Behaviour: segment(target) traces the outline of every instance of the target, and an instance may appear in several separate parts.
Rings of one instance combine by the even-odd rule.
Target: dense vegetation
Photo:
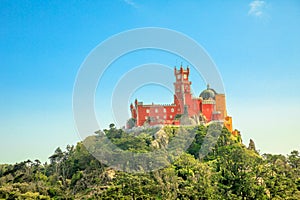
[[[243,145],[240,137],[235,137],[224,128],[214,149],[204,158],[200,158],[198,153],[204,138],[207,133],[207,127],[203,126],[192,127],[196,135],[192,144],[183,155],[172,164],[162,169],[148,173],[128,173],[117,171],[102,164],[89,153],[81,141],[75,146],[68,146],[64,151],[59,148],[49,158],[50,162],[43,164],[38,160],[29,160],[11,165],[0,165],[0,199],[132,199],[300,199],[300,155],[298,151],[293,151],[287,156],[266,154],[260,155],[255,148],[255,144],[252,140],[247,148]],[[116,128],[112,124],[109,129],[104,131],[110,140],[124,150],[143,152],[151,151],[155,148],[160,148],[176,134],[176,127],[164,127],[164,136],[154,137],[152,129],[146,129],[135,135]]]

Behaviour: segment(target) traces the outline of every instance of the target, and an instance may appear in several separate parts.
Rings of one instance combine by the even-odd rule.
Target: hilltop
[[[12,165],[0,165],[0,198],[7,199],[300,199],[300,155],[298,151],[292,151],[289,156],[265,154],[260,155],[255,148],[255,144],[251,140],[248,147],[243,144],[239,135],[235,136],[225,128],[220,130],[217,141],[212,149],[204,157],[198,154],[207,135],[210,127],[201,125],[183,128],[196,134],[188,149],[171,164],[161,169],[145,173],[128,173],[116,170],[100,162],[92,156],[83,144],[101,138],[101,131],[74,146],[68,146],[64,151],[59,148],[49,157],[50,163],[41,164],[38,160],[32,161],[26,161]],[[126,132],[122,129],[118,129],[112,124],[109,129],[103,131],[110,140],[121,149],[134,152],[150,152],[156,149],[164,149],[178,133],[179,128],[174,126],[165,126],[161,129],[147,128],[142,129],[138,132]]]

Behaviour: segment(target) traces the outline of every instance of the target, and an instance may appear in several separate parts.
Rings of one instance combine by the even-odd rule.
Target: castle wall
[[[224,120],[224,125],[231,133],[233,130],[232,121],[232,117],[228,116],[226,116]]]
[[[227,115],[226,104],[225,98],[225,94],[216,94],[215,98],[216,104],[216,111],[220,111],[221,113],[220,117],[222,118],[220,119],[224,119]]]
[[[199,115],[200,113],[200,102],[201,100],[197,98],[192,98],[188,104],[188,112],[189,116]]]
[[[218,94],[212,89],[215,95],[208,99],[197,98],[192,96],[190,88],[191,84],[189,80],[189,67],[185,71],[181,66],[178,71],[175,67],[174,72],[175,79],[174,86],[174,100],[173,104],[167,105],[156,105],[158,104],[143,105],[143,103],[135,100],[134,106],[132,105],[130,106],[132,118],[136,119],[136,126],[142,126],[147,121],[150,125],[161,124],[178,124],[179,120],[175,119],[176,115],[184,113],[184,108],[186,104],[189,116],[196,116],[202,113],[205,117],[207,122],[214,120],[224,120],[225,126],[232,132],[232,122],[231,117],[226,118],[227,116],[225,96],[224,94]]]
[[[206,100],[202,102],[202,112],[205,117],[206,117],[206,121],[209,122],[212,120],[212,114],[214,110],[215,104],[213,100]]]
[[[172,124],[172,120],[174,120],[176,115],[178,114],[178,107],[175,105],[143,105],[139,104],[141,105],[137,105],[137,126],[142,126],[146,121],[150,119],[150,124],[163,124],[168,123]]]

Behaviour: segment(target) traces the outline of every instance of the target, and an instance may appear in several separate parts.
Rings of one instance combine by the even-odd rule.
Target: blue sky
[[[226,91],[228,112],[234,118],[234,126],[240,130],[246,145],[251,137],[262,152],[287,154],[294,149],[300,150],[300,125],[298,121],[300,109],[300,36],[300,2],[296,0],[292,1],[184,1],[109,0],[103,1],[1,1],[0,8],[1,15],[0,48],[1,63],[0,68],[0,163],[13,163],[30,158],[45,161],[57,146],[64,147],[68,144],[76,144],[80,139],[76,131],[72,109],[72,91],[77,72],[85,58],[98,44],[114,34],[134,28],[149,27],[161,27],[175,30],[190,36],[205,48],[216,64],[222,76]],[[132,66],[151,62],[162,63],[173,67],[181,62],[187,63],[165,53],[144,51],[146,52],[132,54],[112,65],[112,80],[108,79],[107,85],[112,85],[124,71],[118,69],[122,65]],[[171,103],[170,91],[149,86],[139,90],[132,96],[147,101]],[[206,84],[196,77],[192,77],[195,95],[199,94]],[[96,109],[100,108],[99,102],[107,100],[104,92],[97,90],[96,99]],[[110,110],[96,110],[101,120],[101,115],[108,116],[104,124],[108,124],[111,118]],[[160,90],[160,96],[147,95],[155,89]]]

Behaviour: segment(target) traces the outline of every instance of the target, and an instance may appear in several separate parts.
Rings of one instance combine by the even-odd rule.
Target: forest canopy
[[[42,163],[38,160],[29,160],[14,164],[0,164],[0,199],[135,199],[300,199],[300,156],[299,151],[295,150],[288,155],[260,154],[256,148],[253,140],[251,139],[248,147],[242,144],[240,136],[233,136],[227,129],[223,128],[217,142],[212,150],[204,157],[199,157],[199,151],[209,128],[201,125],[192,127],[191,131],[195,132],[195,137],[188,149],[177,159],[171,164],[161,169],[145,173],[128,173],[116,170],[103,164],[93,157],[81,141],[75,146],[68,146],[63,151],[59,146],[49,158],[49,162]],[[170,126],[165,126],[158,136],[156,129],[144,129],[137,134],[118,129],[112,124],[108,129],[104,130],[105,135],[116,145],[123,150],[138,152],[150,152],[158,148],[164,148],[178,132],[178,128]],[[91,139],[97,139],[100,135],[96,134]]]

